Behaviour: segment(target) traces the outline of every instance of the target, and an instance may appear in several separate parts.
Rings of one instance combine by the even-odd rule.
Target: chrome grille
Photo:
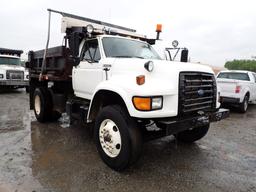
[[[216,83],[214,75],[210,74],[211,73],[191,72],[182,72],[180,73],[179,84],[179,114],[186,114],[190,115],[191,114],[196,113],[199,111],[210,111],[215,110],[216,106]]]
[[[13,80],[23,80],[24,78],[24,72],[23,71],[15,70],[7,70],[6,75],[6,79]]]

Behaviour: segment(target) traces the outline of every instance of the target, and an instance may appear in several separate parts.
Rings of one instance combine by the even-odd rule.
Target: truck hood
[[[129,58],[117,58],[119,59],[115,59],[114,64],[113,64],[111,69],[113,73],[117,72],[118,73],[137,73],[137,74],[141,73],[141,75],[164,76],[163,75],[179,74],[179,72],[186,71],[187,71],[213,73],[213,70],[209,66],[201,64],[179,62],[162,60],[153,60]],[[149,61],[153,61],[154,65],[154,68],[152,72],[148,72],[144,67],[144,64]]]
[[[25,71],[25,68],[21,66],[11,65],[2,65],[1,63],[0,68],[0,69],[5,70],[16,70]]]
[[[202,72],[207,73],[214,74],[212,70],[209,66],[200,64],[188,63],[177,62],[162,60],[151,60],[154,64],[154,68],[152,72],[148,72],[144,67],[144,64],[150,60],[145,59],[125,58],[110,58],[103,61],[103,67],[109,67],[110,69],[108,73],[108,79],[112,86],[122,86],[124,90],[133,90],[133,92],[136,92],[141,95],[153,95],[178,94],[178,89],[180,72]],[[141,75],[144,75],[146,83],[141,86],[137,85],[136,78]]]

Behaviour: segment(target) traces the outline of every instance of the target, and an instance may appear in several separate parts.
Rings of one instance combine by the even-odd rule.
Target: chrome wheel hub
[[[37,115],[39,115],[41,111],[41,101],[39,96],[37,95],[36,94],[34,101],[34,108]]]
[[[111,120],[110,119],[106,119],[101,123],[99,131],[99,139],[101,146],[103,150],[108,156],[113,158],[118,156],[121,150],[121,137],[119,129],[115,123]]]

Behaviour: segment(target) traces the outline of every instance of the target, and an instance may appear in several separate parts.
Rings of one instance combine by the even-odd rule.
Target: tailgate
[[[217,82],[220,90],[220,95],[223,96],[233,96],[231,95],[235,94],[236,86],[238,85],[238,81],[237,80],[229,79],[223,79],[219,78],[218,80],[217,78]]]

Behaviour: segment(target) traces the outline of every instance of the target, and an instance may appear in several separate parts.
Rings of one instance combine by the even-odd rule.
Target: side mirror
[[[180,61],[183,62],[188,62],[188,49],[183,49],[181,52],[181,57]]]

